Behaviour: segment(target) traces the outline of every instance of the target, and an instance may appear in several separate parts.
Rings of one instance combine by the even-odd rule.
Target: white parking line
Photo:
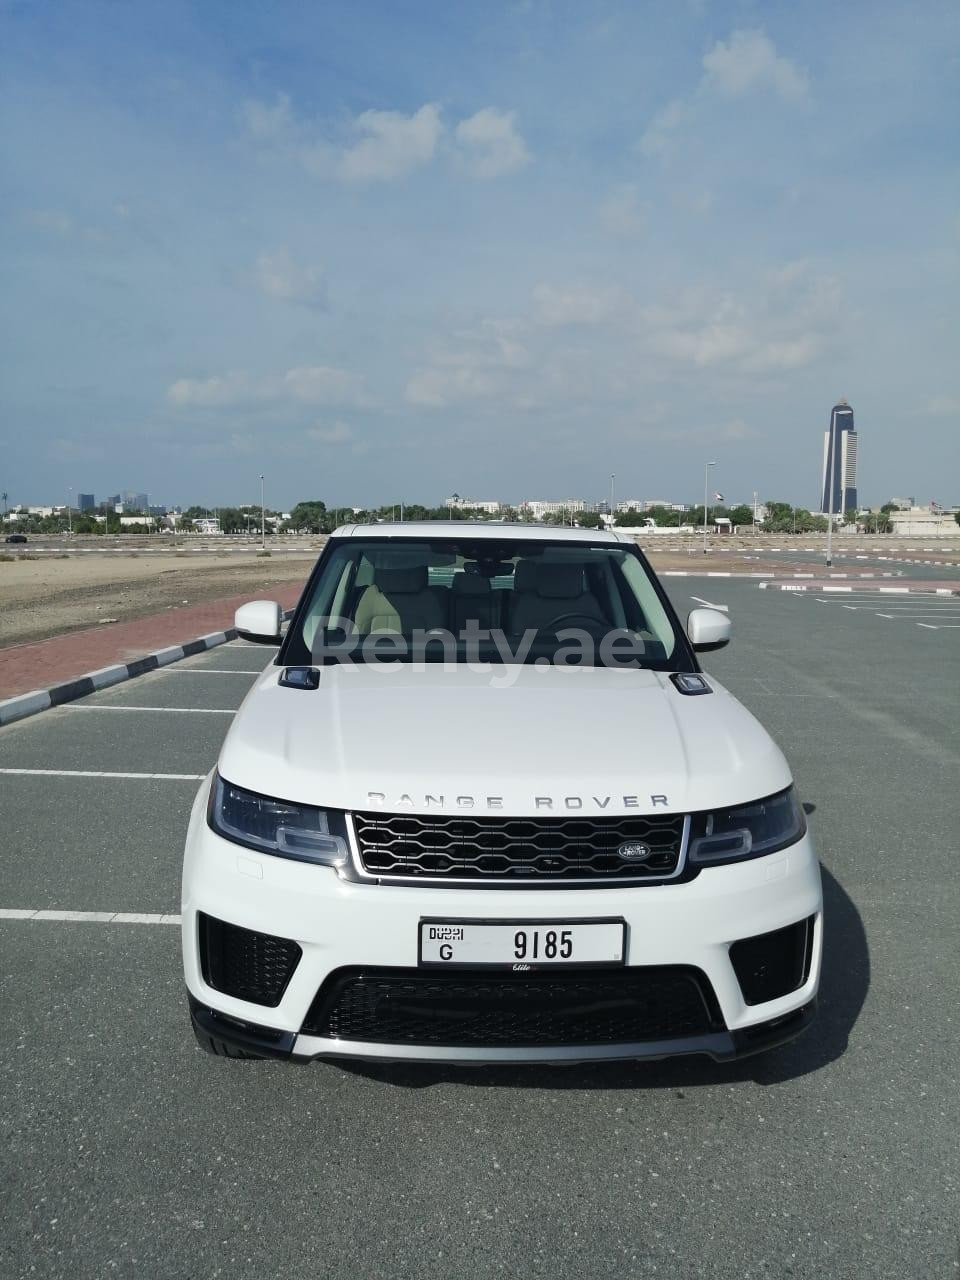
[[[689,597],[696,602],[704,606],[718,611],[729,612],[729,607],[725,605],[713,603],[695,596]]]
[[[186,774],[164,773],[97,771],[83,770],[69,770],[1,767],[0,775],[103,778],[112,779],[194,781],[204,780],[205,774]]]
[[[123,924],[176,925],[181,924],[181,916],[177,914],[81,911],[63,910],[7,909],[0,908],[0,920],[9,920],[53,922],[77,922]]]
[[[191,707],[132,706],[124,705],[107,705],[95,704],[89,705],[69,704],[61,710],[79,712],[149,712],[213,714],[230,715],[236,714],[236,708],[222,709],[214,709]]]

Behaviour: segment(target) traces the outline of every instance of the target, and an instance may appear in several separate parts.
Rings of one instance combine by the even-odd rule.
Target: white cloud
[[[455,140],[461,157],[469,172],[479,178],[491,178],[515,171],[528,163],[530,156],[524,140],[515,127],[515,113],[502,111],[492,107],[486,107],[460,122],[455,129]]]
[[[369,403],[361,376],[353,372],[326,366],[297,366],[279,377],[253,377],[245,372],[235,371],[203,379],[179,379],[167,389],[167,398],[175,407],[214,408],[232,407],[241,408],[269,402],[291,402],[313,404],[342,404],[365,405]]]
[[[653,155],[665,151],[672,143],[676,134],[692,115],[692,108],[682,100],[678,99],[669,103],[655,114],[640,140],[640,151],[646,155]]]
[[[603,203],[600,208],[600,220],[602,228],[609,234],[627,239],[641,236],[645,229],[644,215],[639,203],[636,186],[627,185],[612,193]]]
[[[281,300],[321,306],[325,306],[327,299],[326,282],[323,270],[317,265],[297,264],[287,249],[283,248],[274,254],[262,254],[256,261],[256,277],[259,288],[267,295]]]
[[[316,177],[350,183],[363,183],[396,180],[435,161],[441,154],[441,145],[446,130],[439,105],[427,102],[412,113],[372,109],[361,112],[346,123],[298,117],[288,95],[278,94],[273,102],[246,101],[239,116],[248,136],[260,147],[295,160]],[[453,146],[446,149],[447,156],[454,158],[463,171],[477,178],[491,178],[516,171],[530,161],[528,148],[516,125],[515,113],[488,106],[459,121],[453,131]]]
[[[838,328],[842,313],[838,284],[832,277],[814,274],[807,263],[793,262],[766,273],[754,287],[713,297],[703,291],[693,291],[666,308],[648,308],[643,317],[644,342],[656,353],[681,364],[702,368],[730,369],[749,373],[776,373],[801,368],[814,362]]]
[[[167,390],[167,397],[176,407],[191,407],[212,408],[238,404],[257,397],[255,387],[246,373],[230,372],[225,374],[204,379],[181,379],[173,383]]]
[[[533,296],[534,305],[533,316],[535,323],[548,327],[585,326],[595,326],[607,323],[628,313],[631,304],[622,290],[613,286],[575,286],[560,288],[548,285],[540,285],[535,288]]]
[[[343,151],[340,160],[340,172],[347,181],[387,180],[400,177],[433,159],[443,128],[438,107],[434,104],[426,104],[409,117],[398,112],[369,110],[360,114],[354,121],[354,129],[366,135],[358,142]]]
[[[496,389],[496,382],[487,371],[466,367],[428,368],[416,369],[406,386],[405,397],[408,402],[427,407],[442,407],[454,401],[492,395]]]
[[[307,171],[319,177],[354,182],[396,179],[434,159],[443,130],[439,108],[430,102],[409,115],[393,111],[367,110],[350,120],[345,132],[330,121],[306,119],[297,115],[287,94],[278,94],[273,104],[252,100],[245,103],[240,117],[249,137],[262,147],[297,160]]]
[[[61,211],[47,210],[34,210],[27,213],[26,218],[27,223],[34,228],[62,237],[69,237],[75,230],[75,222],[69,215]]]
[[[241,110],[241,116],[251,136],[261,142],[275,142],[289,138],[296,130],[296,124],[289,96],[285,94],[277,94],[275,101],[271,104],[255,100],[248,100]]]
[[[357,374],[337,368],[317,365],[313,366],[299,366],[288,371],[282,378],[282,390],[295,400],[306,403],[341,403],[362,404],[366,402],[362,378]]]
[[[732,32],[727,41],[718,41],[702,58],[703,73],[694,95],[669,102],[654,115],[640,139],[639,148],[644,155],[653,156],[667,151],[684,128],[718,98],[735,99],[754,93],[771,92],[786,101],[796,102],[806,97],[809,89],[809,78],[804,70],[778,52],[772,40],[760,29],[739,29]]]
[[[529,364],[529,354],[525,346],[517,340],[514,325],[489,321],[472,330],[467,330],[455,335],[457,346],[437,346],[428,354],[428,364],[414,371],[406,386],[405,397],[408,402],[428,407],[442,407],[453,402],[509,393],[517,372]]]
[[[307,429],[306,436],[309,440],[323,445],[334,446],[344,445],[353,442],[353,431],[346,423],[339,421],[331,425],[320,425]]]
[[[107,235],[101,228],[78,221],[76,217],[65,211],[49,209],[33,209],[25,212],[22,216],[24,223],[34,230],[57,239],[83,241],[90,243],[101,243],[106,241]]]
[[[932,398],[928,404],[928,413],[934,416],[960,416],[960,396],[943,395]]]
[[[771,90],[786,100],[798,100],[806,95],[809,83],[806,72],[778,53],[774,44],[760,29],[742,29],[734,31],[727,42],[719,41],[703,58],[704,75],[703,86],[713,90],[725,97],[740,97],[756,90]]]

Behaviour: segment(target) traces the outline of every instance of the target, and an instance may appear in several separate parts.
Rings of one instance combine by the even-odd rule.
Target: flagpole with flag
[[[707,555],[707,531],[708,519],[709,469],[718,465],[715,461],[707,461],[705,465],[704,490],[704,513],[703,536],[703,553]]]

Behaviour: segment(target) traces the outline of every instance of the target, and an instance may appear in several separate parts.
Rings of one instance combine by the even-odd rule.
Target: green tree
[[[677,527],[684,522],[684,513],[676,511],[664,506],[656,506],[647,510],[644,514],[644,518],[652,518],[657,526]]]
[[[622,512],[618,512],[616,516],[616,522],[617,526],[626,527],[636,527],[645,525],[647,517],[647,513],[641,512],[634,508],[630,508]]]
[[[290,525],[297,530],[318,533],[327,531],[328,522],[326,504],[320,500],[310,500],[297,503],[291,511],[290,516]]]
[[[579,513],[577,520],[580,527],[588,529],[596,529],[602,527],[603,523],[599,513],[586,511]]]
[[[765,527],[774,531],[782,531],[793,527],[794,509],[791,504],[777,501],[767,501],[765,505],[767,510],[767,517],[765,521]]]
[[[753,522],[753,508],[745,504],[741,504],[728,510],[728,515],[733,525],[738,526],[751,525]]]

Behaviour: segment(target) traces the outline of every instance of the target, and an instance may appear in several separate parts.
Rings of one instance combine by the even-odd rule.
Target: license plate
[[[420,922],[419,963],[424,966],[495,967],[523,971],[558,965],[584,966],[595,965],[622,965],[625,961],[625,923],[621,920],[589,921],[525,921],[493,922],[426,920]]]

